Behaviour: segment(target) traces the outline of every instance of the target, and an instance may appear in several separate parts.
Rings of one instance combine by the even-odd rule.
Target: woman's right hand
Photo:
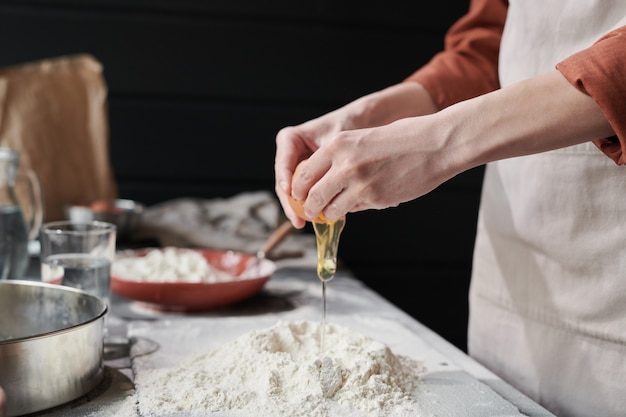
[[[381,126],[402,118],[431,113],[437,110],[428,92],[420,85],[414,82],[407,82],[395,85],[382,90],[362,97],[334,111],[296,126],[285,127],[278,132],[276,139],[275,170],[275,190],[285,214],[296,228],[304,228],[305,222],[302,218],[298,217],[289,204],[288,197],[291,193],[291,184],[293,175],[299,163],[308,158],[326,141],[330,140],[342,131]]]

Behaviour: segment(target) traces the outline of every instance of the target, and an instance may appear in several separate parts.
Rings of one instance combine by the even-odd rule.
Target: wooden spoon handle
[[[257,258],[264,259],[267,255],[273,249],[290,233],[295,230],[289,220],[282,223],[279,227],[275,229],[265,242],[261,248],[257,253]]]

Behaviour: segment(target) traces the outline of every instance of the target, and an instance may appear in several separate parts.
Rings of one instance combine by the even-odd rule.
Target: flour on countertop
[[[395,354],[384,344],[345,327],[328,323],[324,326],[310,321],[280,321],[272,327],[244,334],[231,342],[207,352],[198,353],[186,358],[177,367],[145,371],[136,375],[140,415],[148,417],[177,413],[229,416],[282,417],[373,416],[377,417],[398,416],[420,416],[421,412],[414,394],[425,368],[422,363],[411,358]],[[325,328],[324,351],[320,352],[319,331]]]

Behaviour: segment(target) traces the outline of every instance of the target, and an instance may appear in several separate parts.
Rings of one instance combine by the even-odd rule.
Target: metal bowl
[[[7,396],[6,412],[7,417],[23,415],[51,408],[73,400],[87,393],[99,385],[104,377],[103,348],[104,318],[107,311],[107,305],[98,298],[83,291],[68,287],[31,281],[10,280],[0,282],[0,383]]]
[[[95,220],[108,222],[116,225],[117,229],[117,237],[124,239],[130,237],[137,227],[145,205],[133,200],[121,199],[116,200],[99,200],[84,204],[73,204],[65,206],[65,216],[67,220],[78,221],[82,222]]]

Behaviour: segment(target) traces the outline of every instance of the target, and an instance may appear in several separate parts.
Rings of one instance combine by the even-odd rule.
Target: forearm
[[[403,82],[365,96],[358,99],[353,102],[346,107],[350,106],[351,122],[349,126],[344,126],[344,130],[382,126],[397,120],[409,117],[418,116],[434,113],[438,110],[434,102],[428,92],[418,82]]]
[[[458,172],[493,161],[513,157],[539,153],[614,135],[612,128],[597,103],[589,96],[577,90],[557,71],[517,83],[485,95],[448,107],[433,117],[443,118],[438,125],[444,127],[448,150],[452,156],[452,164]]]

